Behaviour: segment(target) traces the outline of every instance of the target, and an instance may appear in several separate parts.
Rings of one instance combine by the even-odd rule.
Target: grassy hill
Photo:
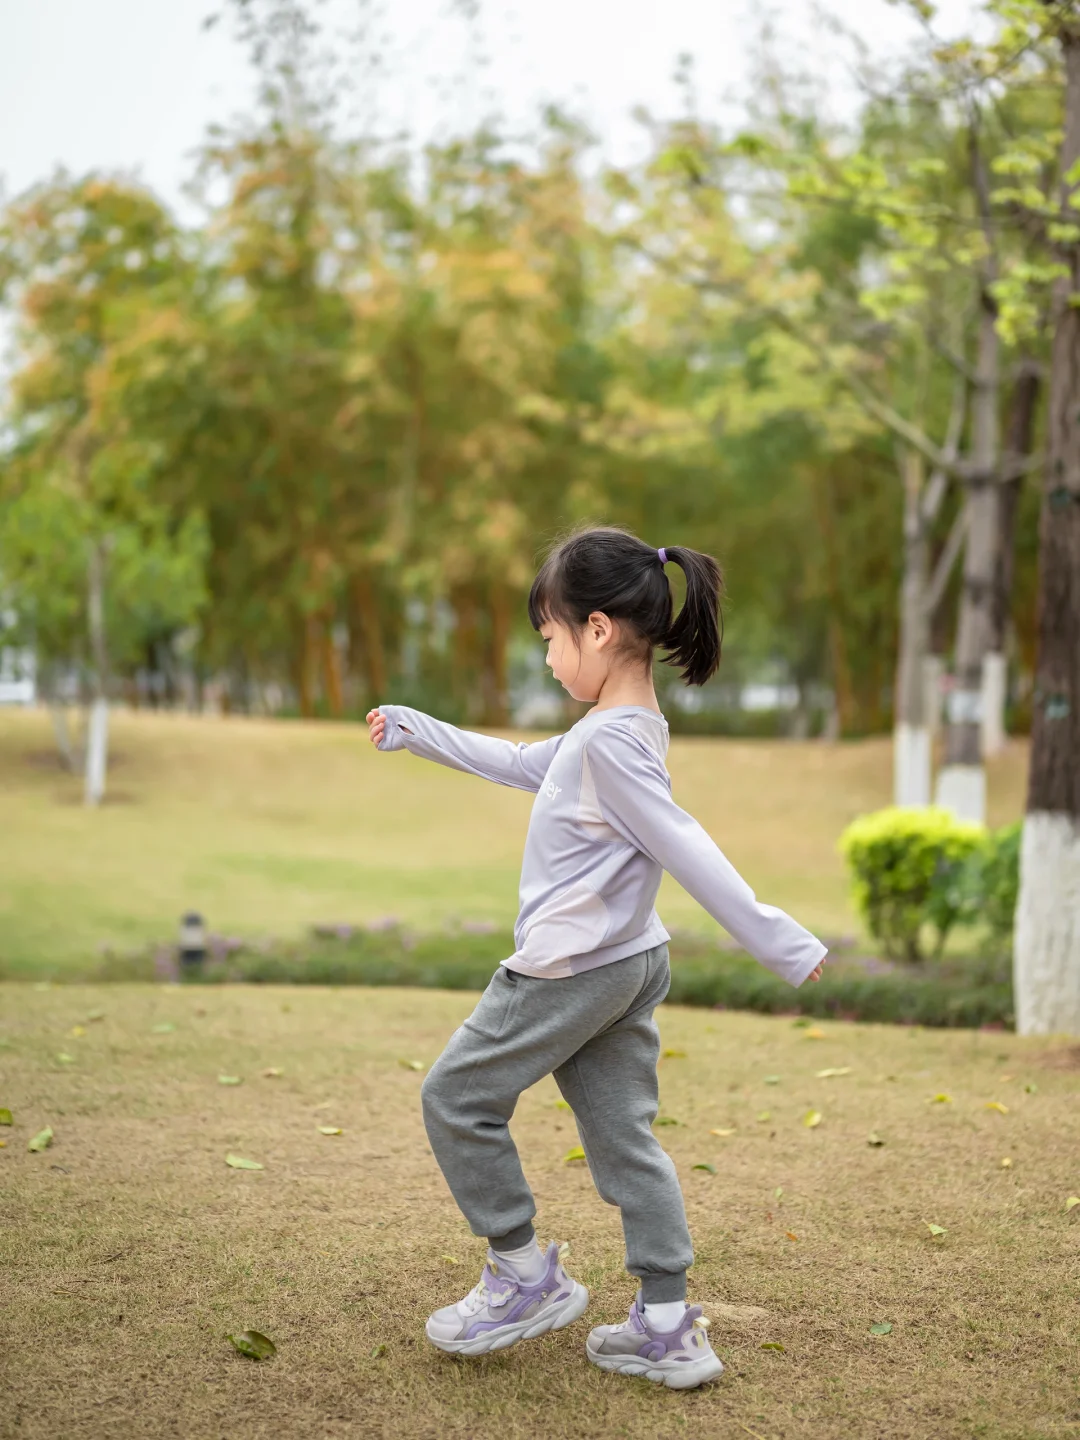
[[[117,712],[109,800],[99,812],[84,809],[78,780],[59,769],[45,713],[0,710],[0,965],[8,975],[84,973],[96,966],[101,946],[124,947],[173,936],[180,912],[198,908],[218,932],[284,936],[316,923],[365,922],[391,915],[423,928],[453,917],[513,925],[520,856],[532,798],[401,754],[377,754],[357,726]],[[887,739],[837,744],[675,738],[668,757],[676,799],[700,820],[764,899],[782,906],[827,937],[857,931],[834,842],[849,818],[889,801],[892,754]],[[991,820],[996,825],[1021,814],[1027,749],[1016,743],[990,771]],[[713,932],[716,926],[675,883],[665,878],[658,907],[667,924]]]

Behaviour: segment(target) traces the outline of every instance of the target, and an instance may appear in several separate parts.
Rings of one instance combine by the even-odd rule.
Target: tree
[[[23,197],[8,210],[0,236],[0,294],[18,309],[23,362],[11,379],[10,441],[2,478],[4,509],[0,524],[0,568],[24,630],[37,646],[46,671],[54,664],[77,668],[85,678],[90,705],[84,772],[86,802],[96,805],[105,795],[108,715],[113,667],[153,629],[180,629],[192,620],[201,600],[202,533],[198,515],[177,516],[159,502],[154,456],[132,442],[112,405],[109,368],[153,297],[177,283],[184,267],[178,233],[156,199],[140,188],[97,176],[74,182],[63,175]],[[61,728],[61,748],[73,757]]]
[[[1080,1033],[1080,6],[1072,1],[1011,6],[1014,25],[1025,39],[1047,33],[1057,37],[1065,70],[1065,111],[1058,168],[1060,181],[1053,213],[1047,219],[1047,237],[1054,249],[1058,269],[1053,286],[1053,341],[1049,390],[1048,445],[1040,524],[1037,670],[1028,797],[1021,856],[1021,882],[1015,936],[1015,981],[1018,1029],[1023,1033]]]

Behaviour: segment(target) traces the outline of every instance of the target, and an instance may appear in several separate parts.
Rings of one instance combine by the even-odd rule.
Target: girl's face
[[[546,621],[541,625],[540,634],[548,646],[547,661],[555,677],[576,701],[595,703],[611,670],[616,632],[610,617],[595,611],[577,636],[577,643],[569,627],[558,621]]]

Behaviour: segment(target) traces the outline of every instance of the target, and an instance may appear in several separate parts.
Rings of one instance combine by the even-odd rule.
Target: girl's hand
[[[373,709],[366,715],[366,720],[369,726],[369,735],[372,743],[378,748],[384,736],[386,721],[377,709]]]
[[[825,960],[823,960],[807,978],[813,981],[819,981],[822,977]]]

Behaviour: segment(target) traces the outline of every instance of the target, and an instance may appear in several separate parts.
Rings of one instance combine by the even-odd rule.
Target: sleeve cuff
[[[795,988],[799,988],[829,953],[827,947],[819,941],[816,944],[816,950],[812,952],[812,956],[805,961],[797,973],[797,978],[792,978],[791,983]]]

